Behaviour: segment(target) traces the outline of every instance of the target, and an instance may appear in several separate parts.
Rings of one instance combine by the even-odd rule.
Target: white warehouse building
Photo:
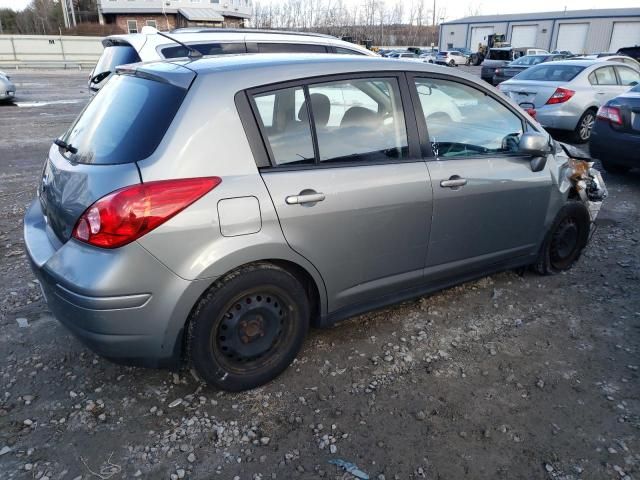
[[[640,8],[622,8],[618,9],[600,9],[516,14],[473,16],[442,23],[440,27],[439,46],[441,50],[460,48],[468,48],[475,52],[480,44],[486,44],[487,36],[491,34],[504,34],[508,43],[515,47],[531,47],[549,50],[567,50],[577,54],[608,52],[615,52],[622,47],[640,45]]]

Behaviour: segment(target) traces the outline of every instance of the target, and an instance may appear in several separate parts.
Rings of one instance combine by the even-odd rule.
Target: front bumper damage
[[[589,157],[585,156],[582,152],[566,144],[561,145],[568,158],[565,168],[562,182],[567,183],[570,190],[574,192],[578,199],[584,203],[589,212],[592,224],[595,222],[603,203],[604,199],[609,195],[604,181],[599,171],[593,168],[594,164]]]

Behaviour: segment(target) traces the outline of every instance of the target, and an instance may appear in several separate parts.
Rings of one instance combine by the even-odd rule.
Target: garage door
[[[614,22],[613,29],[609,51],[612,52],[616,52],[619,48],[640,45],[640,22]]]
[[[536,43],[537,33],[538,28],[537,25],[517,25],[512,28],[511,40],[510,44],[514,47],[536,47]]]
[[[471,32],[471,40],[468,48],[474,52],[478,50],[478,46],[480,43],[486,46],[487,42],[487,36],[494,33],[494,27],[472,27]]]
[[[589,27],[589,24],[585,23],[577,23],[575,24],[560,24],[558,34],[556,45],[556,50],[567,50],[575,54],[584,54],[585,52],[586,41]]]

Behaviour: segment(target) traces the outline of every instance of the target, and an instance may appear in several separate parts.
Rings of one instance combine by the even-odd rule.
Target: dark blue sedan
[[[590,152],[592,157],[600,160],[604,169],[612,173],[623,173],[635,167],[640,167],[640,85],[636,85],[629,91],[609,101],[598,110],[596,121],[591,132],[590,143]]]

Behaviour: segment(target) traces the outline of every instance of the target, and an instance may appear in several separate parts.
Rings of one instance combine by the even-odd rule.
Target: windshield
[[[135,49],[129,45],[125,45],[121,46],[110,46],[105,48],[93,71],[92,76],[93,77],[105,72],[115,72],[115,68],[120,65],[140,62],[141,60]]]
[[[573,80],[586,67],[574,65],[558,65],[553,62],[538,65],[523,71],[514,77],[515,79],[520,80],[544,81],[557,82],[567,82]]]
[[[511,51],[509,50],[497,50],[491,49],[488,55],[488,59],[495,60],[511,60]]]
[[[178,87],[160,82],[127,75],[115,75],[98,93],[81,113],[72,126],[61,139],[78,151],[68,155],[69,160],[77,163],[98,164],[119,164],[139,161],[151,155],[160,142],[173,119],[187,91]]]
[[[545,61],[547,56],[528,55],[519,58],[511,63],[511,65],[516,66],[531,66],[539,64]]]

